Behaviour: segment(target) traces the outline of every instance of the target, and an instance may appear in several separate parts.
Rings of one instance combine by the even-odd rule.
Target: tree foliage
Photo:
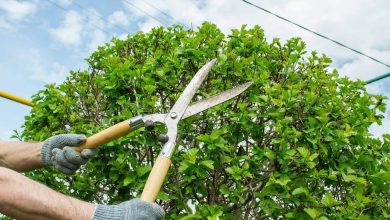
[[[167,211],[167,219],[257,219],[355,219],[390,218],[389,196],[390,164],[390,135],[386,135],[381,139],[373,138],[367,129],[374,123],[380,124],[385,110],[384,97],[367,93],[363,81],[352,81],[329,69],[330,59],[315,52],[307,53],[304,42],[298,38],[293,38],[283,43],[278,39],[267,42],[261,27],[234,29],[227,36],[213,24],[205,23],[196,30],[185,30],[178,26],[166,28],[155,28],[148,33],[139,32],[124,39],[115,39],[99,48],[86,60],[89,66],[87,70],[72,71],[67,79],[60,85],[50,85],[33,96],[34,106],[24,125],[23,139],[39,141],[59,133],[83,133],[91,135],[113,124],[139,114],[161,113],[169,111],[195,72],[210,59],[218,57],[218,62],[196,95],[195,100],[207,97],[250,80],[254,83],[246,92],[233,100],[182,121],[179,126],[178,143],[171,168],[157,202]],[[87,201],[114,204],[140,195],[152,165],[161,148],[155,137],[156,133],[165,131],[164,126],[158,126],[152,132],[141,129],[102,147],[98,155],[74,176],[68,177],[57,173],[52,168],[31,172],[29,176],[59,191]]]

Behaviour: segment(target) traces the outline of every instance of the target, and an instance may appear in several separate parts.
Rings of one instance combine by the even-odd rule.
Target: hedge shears
[[[171,163],[171,158],[175,149],[177,134],[178,130],[177,126],[180,120],[184,119],[228,100],[238,95],[247,89],[252,83],[248,82],[229,90],[227,90],[216,95],[201,100],[189,106],[191,100],[217,60],[213,59],[202,67],[195,75],[189,83],[169,112],[164,114],[139,115],[114,125],[90,137],[81,145],[73,148],[80,152],[80,151],[87,148],[96,148],[118,138],[127,134],[132,131],[151,123],[161,123],[165,124],[167,128],[166,139],[162,149],[152,168],[141,196],[141,200],[150,202],[154,202],[166,176]]]

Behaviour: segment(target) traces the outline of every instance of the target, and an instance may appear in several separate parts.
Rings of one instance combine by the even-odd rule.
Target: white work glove
[[[42,162],[46,165],[51,165],[55,166],[57,170],[67,175],[73,175],[80,166],[86,163],[91,157],[95,156],[98,150],[96,149],[84,149],[80,153],[72,149],[70,146],[76,146],[83,143],[86,139],[85,135],[75,134],[62,134],[53,136],[44,141],[41,151],[41,158]]]
[[[121,203],[117,205],[97,205],[97,207],[91,220],[158,220],[162,219],[165,214],[162,208],[157,204],[144,201],[137,199],[132,199],[132,200]]]

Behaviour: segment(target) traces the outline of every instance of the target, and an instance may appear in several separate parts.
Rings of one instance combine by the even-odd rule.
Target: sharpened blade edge
[[[236,87],[217,94],[208,98],[204,99],[201,100],[189,106],[188,107],[184,113],[182,117],[182,119],[189,117],[203,111],[207,109],[215,106],[231,99],[235,97],[243,92],[252,85],[252,82],[248,82]]]
[[[174,119],[176,118],[176,121],[180,120],[185,111],[188,107],[192,99],[196,92],[207,76],[214,65],[217,59],[213,59],[204,65],[195,75],[191,80],[180,96],[179,98],[171,109],[169,115],[170,116],[173,112],[176,116],[177,115]]]

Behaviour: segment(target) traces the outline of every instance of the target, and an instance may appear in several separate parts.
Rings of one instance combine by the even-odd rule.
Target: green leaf
[[[297,149],[299,153],[300,153],[302,157],[306,159],[309,158],[310,154],[310,151],[307,149],[302,147],[298,147]]]
[[[273,160],[275,156],[274,152],[268,149],[265,149],[264,152],[264,157],[265,155],[268,159]]]
[[[198,135],[196,138],[196,140],[207,143],[210,142],[210,136],[209,135],[205,135],[201,134],[203,135]]]
[[[227,56],[224,54],[220,54],[219,57],[218,64],[221,65],[222,64],[227,60]]]
[[[294,189],[292,193],[292,195],[294,195],[303,194],[308,195],[309,193],[308,189],[304,187],[301,187]]]
[[[316,209],[312,208],[304,208],[304,211],[313,219],[315,219],[322,213]]]
[[[203,166],[208,168],[212,170],[214,169],[214,164],[213,166],[214,162],[210,160],[203,160],[205,161],[201,161],[200,164]]]
[[[321,201],[322,204],[328,207],[331,207],[339,204],[339,202],[335,200],[331,194],[330,193],[326,193],[323,197]]]
[[[243,178],[244,177],[243,175],[244,171],[239,167],[237,166],[234,166],[226,168],[226,172],[232,175],[232,176],[235,180],[239,180]]]
[[[157,199],[164,201],[168,201],[170,198],[170,197],[166,192],[162,191],[160,191],[157,196]]]
[[[187,162],[189,161],[182,161],[180,164],[179,168],[178,169],[180,173],[181,171],[181,173],[187,170],[191,165],[191,164]]]
[[[199,149],[195,148],[193,148],[189,150],[188,151],[185,155],[186,158],[189,163],[194,164],[195,164],[197,155],[199,151]]]
[[[344,181],[349,182],[362,183],[360,184],[366,185],[367,183],[365,179],[361,177],[358,177],[354,175],[349,174],[349,175],[342,174],[344,175],[342,175],[344,180]]]
[[[152,85],[145,85],[144,88],[148,93],[153,93],[155,91],[155,87]]]
[[[284,176],[283,174],[283,176],[275,181],[275,183],[280,184],[282,186],[284,186],[288,184],[288,182],[292,181],[290,180],[288,176]]]
[[[150,166],[140,166],[136,168],[136,172],[138,177],[141,177],[150,172],[151,168]]]
[[[221,187],[219,191],[223,194],[230,194],[230,190],[225,186],[224,186],[222,187]]]
[[[308,160],[312,161],[316,159],[319,155],[318,153],[313,153],[315,154],[310,155],[308,159]]]
[[[135,181],[135,180],[134,176],[131,176],[129,175],[125,177],[123,181],[123,186],[126,186],[130,184],[130,183],[134,183]]]

